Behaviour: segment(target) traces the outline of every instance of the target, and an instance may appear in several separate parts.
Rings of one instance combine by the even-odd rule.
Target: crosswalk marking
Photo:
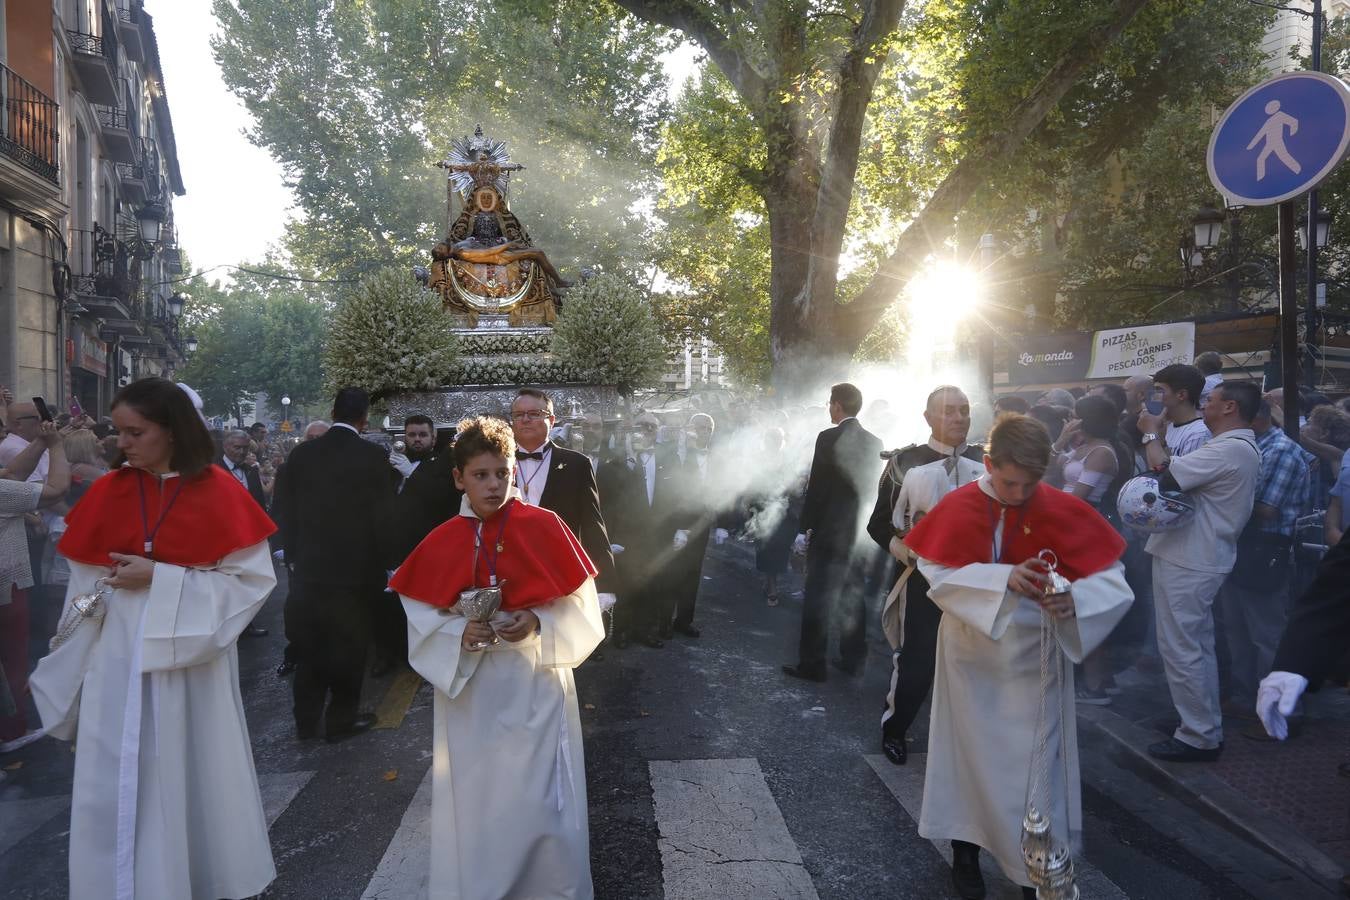
[[[69,794],[33,798],[7,799],[0,791],[0,856],[58,816],[68,815],[71,799]],[[258,780],[267,823],[270,828],[314,775],[314,770],[278,773],[259,773]]]
[[[304,787],[315,775],[316,771],[295,771],[297,772],[263,773],[258,774],[259,787],[267,823],[269,830],[285,810]]]
[[[428,896],[431,854],[430,849],[430,825],[432,806],[432,768],[429,767],[404,815],[375,872],[362,895],[360,900],[419,900]]]
[[[68,795],[53,796],[8,800],[0,800],[0,855],[4,853],[68,808],[71,800]]]
[[[376,711],[375,729],[394,729],[400,726],[418,690],[424,681],[416,672],[406,670],[398,672]]]
[[[921,808],[927,755],[911,753],[905,766],[896,766],[879,754],[864,756],[867,762],[892,794],[917,824]],[[1083,900],[1128,900],[1128,895],[1117,886],[1103,873],[1082,859],[1074,860],[1078,888]],[[1017,900],[1021,897],[1020,889],[1005,878],[989,853],[980,853],[981,868],[988,886],[990,900]],[[951,858],[950,841],[930,841],[950,864]]]
[[[753,900],[815,900],[819,897],[756,759],[649,761],[663,872],[665,900],[699,900],[710,897]]]

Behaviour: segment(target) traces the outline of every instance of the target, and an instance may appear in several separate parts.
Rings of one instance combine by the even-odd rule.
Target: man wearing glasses
[[[0,444],[0,468],[6,467],[33,441],[41,435],[41,420],[34,405],[30,402],[11,402],[7,406],[6,423],[9,433]],[[44,452],[37,466],[27,480],[31,482],[45,482],[48,472],[48,454]]]
[[[609,608],[614,602],[614,563],[606,528],[600,508],[599,494],[593,468],[587,455],[557,445],[548,438],[555,421],[552,399],[543,391],[533,388],[521,388],[511,406],[511,424],[517,446],[516,484],[523,502],[554,511],[573,532],[599,572],[596,582],[603,608]]]

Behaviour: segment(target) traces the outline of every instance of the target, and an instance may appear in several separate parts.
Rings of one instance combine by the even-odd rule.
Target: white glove
[[[611,544],[610,548],[612,553],[616,556],[623,553],[625,549],[623,545],[615,544]]]
[[[798,534],[794,541],[792,549],[795,554],[800,555],[806,555],[809,540],[807,534]]]
[[[1307,679],[1297,674],[1280,671],[1273,671],[1262,680],[1259,687],[1256,704],[1256,712],[1269,736],[1283,741],[1288,735],[1287,717],[1292,714],[1299,699],[1308,686]]]
[[[721,545],[725,543],[729,536],[728,530],[723,528],[716,528],[713,533],[713,537],[715,545]]]
[[[614,607],[617,601],[617,597],[614,593],[602,592],[597,594],[600,607],[602,612],[607,611]]]
[[[278,549],[272,553],[272,557],[279,562],[284,563],[285,559],[283,549]]]
[[[389,457],[389,461],[392,467],[396,469],[402,477],[407,478],[412,474],[417,466],[412,462],[403,453],[392,452]]]
[[[673,545],[676,550],[682,549],[688,544],[689,530],[676,530],[673,541]]]

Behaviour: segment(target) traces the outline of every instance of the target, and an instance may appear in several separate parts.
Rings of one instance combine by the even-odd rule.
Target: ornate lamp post
[[[291,404],[291,399],[288,395],[281,397],[281,401],[283,408],[283,417],[285,421],[289,421],[289,408]]]
[[[189,354],[195,354],[198,348],[198,342],[195,336],[189,335],[185,342],[185,348]]]

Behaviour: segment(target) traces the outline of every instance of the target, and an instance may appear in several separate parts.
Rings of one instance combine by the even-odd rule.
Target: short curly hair
[[[463,471],[473,458],[485,453],[503,456],[513,465],[516,446],[510,425],[502,419],[486,416],[464,418],[458,423],[453,453],[456,468]]]

